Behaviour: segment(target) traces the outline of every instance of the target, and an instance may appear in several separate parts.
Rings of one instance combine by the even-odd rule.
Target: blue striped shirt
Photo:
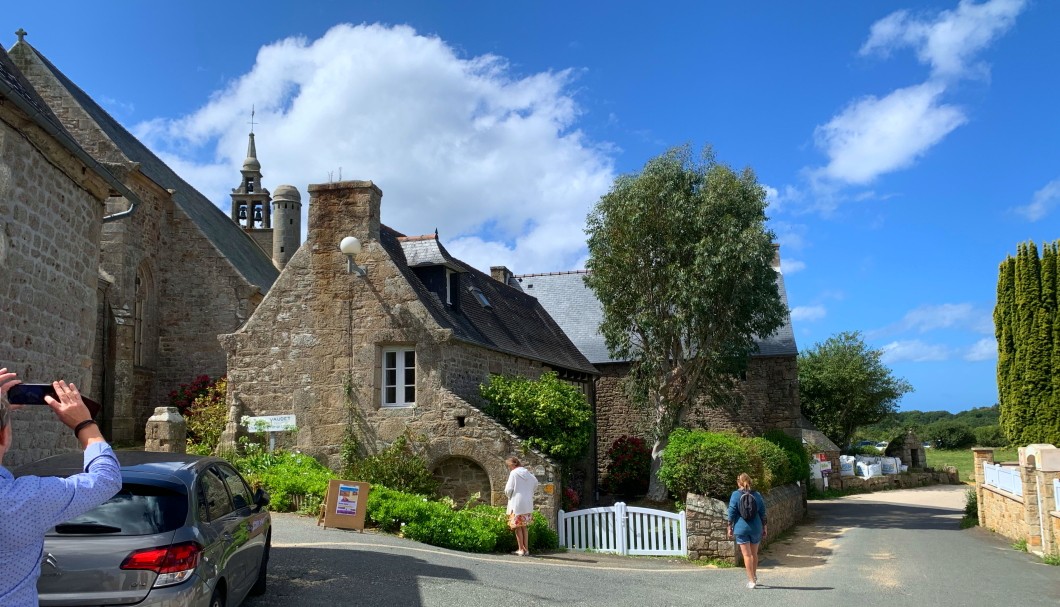
[[[84,472],[67,478],[26,476],[15,479],[9,470],[0,465],[0,573],[0,605],[13,607],[38,606],[38,598],[36,586],[40,573],[45,532],[52,527],[80,515],[107,501],[120,490],[122,484],[119,464],[110,446],[104,442],[97,442],[88,446],[84,453]]]

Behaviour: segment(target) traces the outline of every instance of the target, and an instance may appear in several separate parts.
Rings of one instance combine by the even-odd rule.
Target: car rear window
[[[49,535],[91,534],[96,535],[147,535],[172,531],[184,525],[187,517],[188,500],[185,494],[170,488],[143,484],[124,484],[120,492],[100,506],[74,519],[58,525],[49,531]]]

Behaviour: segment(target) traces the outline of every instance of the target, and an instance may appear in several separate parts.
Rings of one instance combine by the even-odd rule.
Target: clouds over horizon
[[[866,95],[852,101],[826,123],[815,128],[813,141],[829,160],[824,166],[806,170],[808,178],[822,200],[817,205],[823,210],[834,208],[837,188],[868,185],[882,175],[909,167],[957,128],[969,121],[965,109],[944,100],[953,85],[964,79],[989,77],[989,66],[975,57],[1012,27],[1026,0],[991,0],[978,4],[968,0],[961,0],[956,8],[932,14],[898,10],[871,25],[869,37],[859,50],[859,56],[875,56],[885,59],[901,49],[912,49],[920,63],[929,67],[929,76],[924,82],[903,87],[881,96]]]
[[[878,338],[896,334],[911,333],[919,335],[937,331],[947,331],[957,337],[947,341],[965,341],[969,333],[981,336],[971,345],[946,345],[918,338],[892,340],[881,347],[884,362],[891,363],[903,361],[918,362],[943,361],[957,358],[969,361],[981,361],[996,358],[997,350],[991,313],[966,303],[958,304],[925,305],[914,309],[905,314],[902,319],[885,327],[869,332],[867,336]]]
[[[611,185],[615,171],[608,143],[591,141],[577,128],[580,110],[570,90],[576,74],[570,70],[515,76],[504,58],[492,55],[465,58],[440,38],[420,35],[409,26],[343,25],[333,27],[317,40],[292,36],[261,48],[252,70],[233,80],[194,113],[172,120],[156,120],[138,124],[133,131],[177,171],[226,211],[246,153],[248,108],[256,106],[256,145],[267,189],[290,183],[302,192],[305,213],[308,184],[342,179],[370,179],[383,190],[382,219],[389,227],[411,234],[429,233],[437,228],[446,247],[458,257],[481,269],[503,264],[520,273],[575,269],[585,262],[585,219],[592,205]]]
[[[1018,214],[1023,215],[1029,222],[1035,222],[1043,218],[1051,212],[1055,207],[1060,206],[1060,178],[1052,181],[1034,193],[1031,201],[1028,205],[1017,207],[1014,209]]]

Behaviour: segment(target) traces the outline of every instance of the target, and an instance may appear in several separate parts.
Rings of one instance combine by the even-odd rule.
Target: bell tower
[[[270,205],[271,197],[269,191],[261,185],[261,166],[256,154],[254,127],[254,111],[252,110],[251,126],[247,154],[241,169],[241,184],[232,190],[231,219],[244,229],[270,257],[273,249],[271,211]]]

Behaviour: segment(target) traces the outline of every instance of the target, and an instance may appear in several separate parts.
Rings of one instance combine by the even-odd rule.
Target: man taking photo
[[[61,380],[52,383],[57,399],[47,395],[44,400],[61,422],[72,430],[84,451],[84,472],[67,478],[27,476],[16,479],[2,464],[3,458],[13,442],[9,408],[6,398],[7,390],[20,383],[15,373],[0,367],[0,573],[0,605],[20,607],[38,605],[37,584],[40,572],[45,532],[51,527],[89,511],[114,496],[122,487],[119,464],[110,446],[106,443],[75,385]]]

